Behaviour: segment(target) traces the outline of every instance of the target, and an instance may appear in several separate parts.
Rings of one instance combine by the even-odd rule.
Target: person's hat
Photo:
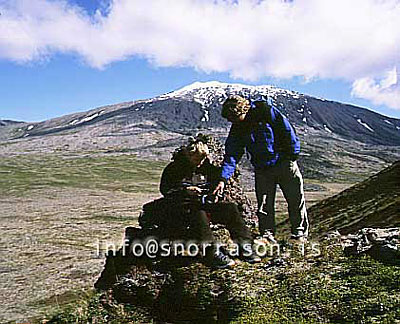
[[[230,116],[237,116],[237,117],[247,113],[249,110],[251,106],[249,101],[241,96],[237,95],[235,95],[227,98],[223,104],[221,113],[222,117],[227,118]]]

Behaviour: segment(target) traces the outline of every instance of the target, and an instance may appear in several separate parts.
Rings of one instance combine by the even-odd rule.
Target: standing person
[[[300,151],[300,142],[291,124],[277,109],[263,100],[251,101],[237,95],[227,98],[222,107],[222,116],[232,123],[228,137],[225,144],[225,155],[221,175],[221,179],[213,193],[222,192],[226,183],[233,174],[236,166],[245,150],[250,154],[252,164],[255,170],[255,187],[258,205],[257,213],[259,224],[259,234],[274,242],[275,224],[275,196],[278,183],[288,204],[289,217],[291,225],[291,238],[301,241],[308,236],[309,226],[305,202],[302,176],[296,161]]]

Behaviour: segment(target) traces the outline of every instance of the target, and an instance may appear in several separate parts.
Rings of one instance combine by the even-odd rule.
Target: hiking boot
[[[223,269],[231,267],[235,264],[235,261],[230,258],[230,257],[219,251],[215,253],[214,253],[211,265],[214,268],[219,269]]]
[[[240,256],[240,259],[245,262],[252,264],[253,264],[261,262],[261,258],[253,251],[252,250],[251,254],[245,254]]]
[[[241,260],[246,262],[252,264],[256,263],[261,262],[261,258],[258,256],[253,247],[252,244],[248,243],[244,244],[240,244],[239,247],[239,257]]]
[[[307,241],[307,237],[302,234],[292,234],[290,237],[289,241],[293,243],[305,243]]]

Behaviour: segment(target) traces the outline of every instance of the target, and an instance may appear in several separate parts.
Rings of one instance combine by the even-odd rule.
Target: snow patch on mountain
[[[210,111],[206,110],[204,111],[204,115],[201,120],[203,122],[208,122],[209,120],[209,112]]]
[[[98,117],[105,112],[103,111],[101,111],[94,114],[83,118],[79,120],[80,119],[76,119],[69,123],[69,125],[76,125],[84,123],[92,120]]]
[[[327,131],[329,133],[333,133],[332,130],[329,129],[326,124],[323,125],[326,132]]]
[[[155,100],[165,100],[171,98],[190,98],[201,105],[203,108],[207,108],[216,103],[221,104],[228,96],[239,94],[245,97],[256,99],[262,96],[276,100],[278,96],[281,96],[295,99],[299,99],[304,96],[297,92],[283,89],[268,85],[254,86],[241,84],[237,83],[237,84],[224,83],[216,81],[211,81],[207,82],[196,82],[177,90],[162,95],[155,98]],[[303,102],[307,102],[305,98]]]
[[[236,83],[233,84],[216,81],[211,81],[207,82],[196,82],[177,90],[169,92],[154,98],[152,102],[165,101],[169,99],[193,101],[200,104],[203,115],[200,122],[209,122],[212,110],[219,109],[223,102],[231,95],[238,95],[255,100],[262,98],[282,107],[282,113],[286,116],[289,111],[285,111],[282,99],[287,101],[298,100],[302,100],[302,110],[305,109],[305,104],[308,102],[304,95],[298,92],[279,88],[271,85],[258,85],[260,86],[247,85]]]
[[[375,131],[367,124],[363,122],[362,121],[361,119],[357,119],[358,124],[359,123],[370,131],[373,132]]]

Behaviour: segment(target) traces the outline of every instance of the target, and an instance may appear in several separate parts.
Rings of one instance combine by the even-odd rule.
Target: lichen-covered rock
[[[400,228],[390,228],[386,229],[372,228],[363,228],[355,234],[350,234],[341,238],[344,249],[345,255],[356,255],[367,254],[376,259],[386,263],[395,264],[400,264]]]
[[[248,293],[257,294],[256,289],[252,288],[247,278],[257,278],[253,274],[263,275],[263,269],[260,265],[250,270],[251,274],[243,275],[242,271],[248,271],[245,264],[237,265],[235,270],[214,270],[195,258],[185,257],[157,258],[153,259],[143,258],[137,258],[133,256],[123,256],[121,249],[116,256],[108,256],[107,263],[102,275],[96,284],[96,288],[107,291],[115,301],[132,305],[148,311],[152,317],[163,322],[192,323],[225,323],[238,312],[242,306]]]

